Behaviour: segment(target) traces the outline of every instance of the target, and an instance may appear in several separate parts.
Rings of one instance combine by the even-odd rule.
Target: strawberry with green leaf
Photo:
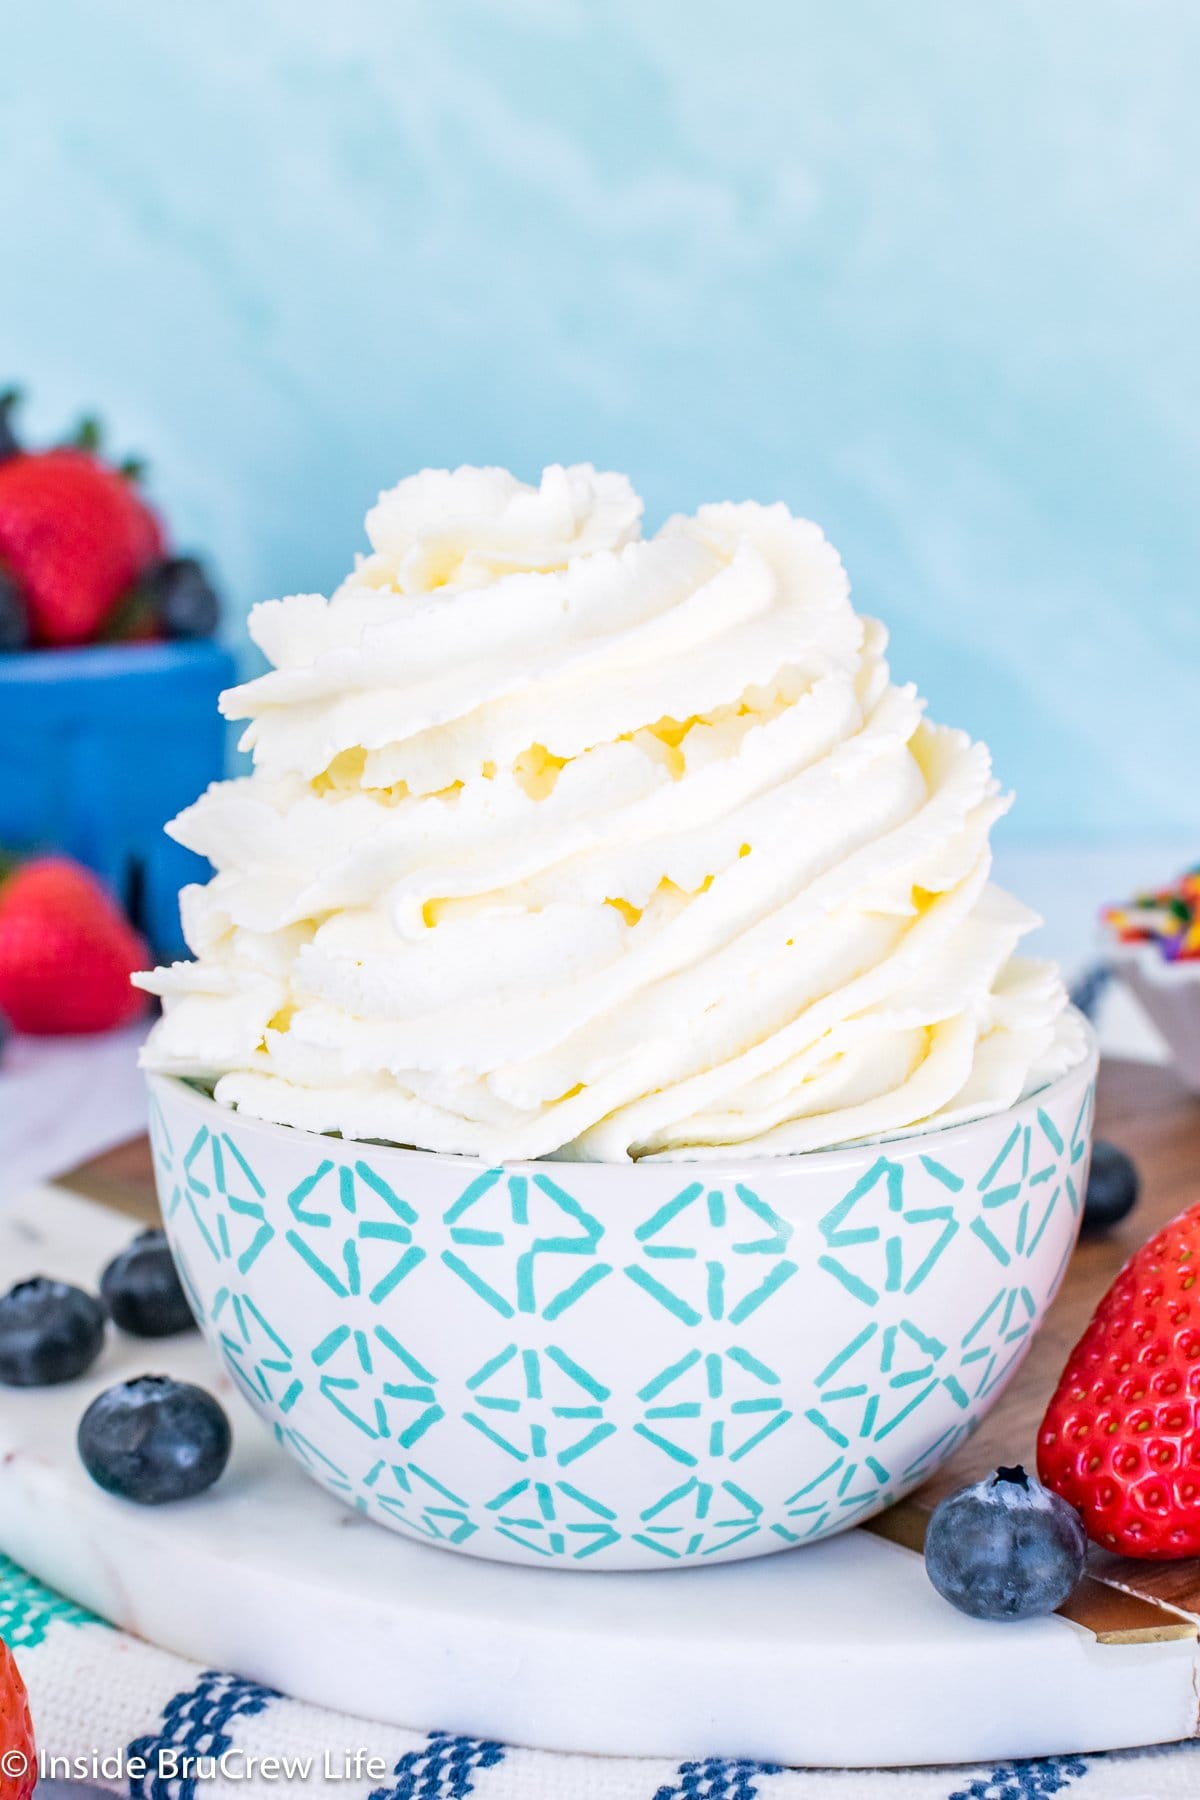
[[[163,525],[138,488],[138,464],[113,465],[102,458],[99,429],[93,420],[84,420],[73,443],[40,451],[23,450],[12,426],[17,393],[0,393],[0,650],[80,645],[101,640],[209,636],[217,623],[217,600],[205,574],[194,559],[169,556]]]

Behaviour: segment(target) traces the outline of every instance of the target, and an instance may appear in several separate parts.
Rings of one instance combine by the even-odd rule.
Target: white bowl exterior
[[[162,1208],[176,1258],[205,1331],[244,1394],[316,1480],[387,1527],[476,1556],[581,1569],[659,1568],[733,1560],[783,1549],[857,1525],[925,1478],[979,1422],[1021,1360],[1060,1281],[1076,1237],[1088,1167],[1095,1056],[1038,1096],[999,1116],[893,1143],[772,1161],[655,1165],[531,1164],[489,1169],[466,1160],[325,1138],[266,1124],[219,1107],[179,1081],[152,1077],[152,1139]]]
[[[1166,1044],[1177,1073],[1191,1092],[1200,1094],[1200,962],[1167,962],[1157,944],[1119,946],[1113,962]]]

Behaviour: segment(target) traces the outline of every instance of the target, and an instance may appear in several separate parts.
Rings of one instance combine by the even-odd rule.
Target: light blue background
[[[861,605],[890,621],[897,674],[918,679],[936,714],[987,738],[1020,800],[1011,830],[1027,838],[1200,835],[1200,359],[1199,16],[1194,0],[905,0],[424,0],[49,0],[0,8],[0,370],[30,384],[32,426],[54,432],[85,404],[105,412],[119,448],[143,449],[180,540],[209,547],[239,614],[255,597],[335,583],[361,541],[361,514],[378,489],[421,463],[503,462],[530,476],[549,459],[626,467],[647,497],[649,522],[712,497],[781,497],[820,520],[843,552]]]

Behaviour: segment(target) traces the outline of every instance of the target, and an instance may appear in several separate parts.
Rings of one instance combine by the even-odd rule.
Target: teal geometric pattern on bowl
[[[506,1320],[521,1312],[552,1320],[579,1302],[587,1292],[613,1272],[610,1264],[595,1256],[605,1229],[565,1189],[545,1174],[517,1175],[495,1168],[473,1179],[444,1214],[454,1249],[442,1251],[442,1261],[473,1293]]]
[[[381,1525],[469,1555],[583,1570],[694,1565],[775,1552],[856,1525],[921,1481],[979,1422],[1019,1363],[1060,1281],[1077,1234],[1090,1142],[1094,1057],[1041,1094],[1000,1116],[887,1144],[729,1166],[552,1164],[485,1168],[463,1159],[325,1139],[231,1114],[182,1082],[153,1077],[151,1134],[163,1213],[184,1280],[208,1337],[241,1393],[316,1482]]]

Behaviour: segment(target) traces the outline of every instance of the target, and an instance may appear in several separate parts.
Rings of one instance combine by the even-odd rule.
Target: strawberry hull
[[[236,678],[232,656],[218,645],[205,641],[164,645],[115,645],[9,655],[0,660],[0,847],[20,853],[62,851],[92,869],[108,884],[160,956],[185,955],[178,917],[178,891],[187,882],[207,879],[207,864],[163,835],[163,825],[225,769],[225,728],[216,710],[216,695]]]

